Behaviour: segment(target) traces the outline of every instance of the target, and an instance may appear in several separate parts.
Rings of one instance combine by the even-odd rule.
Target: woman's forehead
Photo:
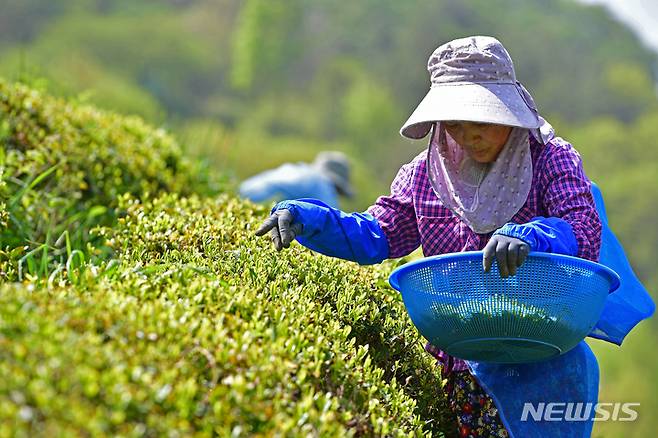
[[[490,123],[484,122],[468,121],[454,120],[449,120],[441,122],[448,127],[456,126],[471,127],[497,127],[506,128],[510,126],[499,124]]]

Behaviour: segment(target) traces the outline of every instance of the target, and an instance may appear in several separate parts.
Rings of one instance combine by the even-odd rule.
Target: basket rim
[[[399,281],[400,277],[408,272],[427,266],[437,264],[437,260],[443,262],[464,259],[481,259],[483,255],[483,251],[467,251],[461,252],[449,253],[431,256],[409,262],[396,268],[389,276],[389,283],[395,290],[400,291]],[[540,258],[570,260],[575,260],[580,264],[588,266],[596,273],[608,278],[610,285],[609,294],[615,292],[619,287],[621,282],[620,277],[614,270],[602,264],[585,259],[561,254],[532,251],[528,254],[528,258]]]

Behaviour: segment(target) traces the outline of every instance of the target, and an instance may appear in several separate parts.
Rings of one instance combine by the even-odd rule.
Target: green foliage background
[[[243,178],[286,161],[311,160],[319,150],[342,149],[354,159],[357,198],[343,204],[345,210],[363,210],[387,189],[398,168],[425,147],[424,143],[402,140],[396,132],[427,89],[426,58],[440,42],[472,34],[491,34],[502,40],[514,58],[518,78],[530,89],[543,115],[581,152],[588,175],[599,184],[605,197],[611,226],[623,244],[635,270],[654,298],[658,298],[658,278],[654,256],[658,241],[658,222],[654,206],[658,198],[658,113],[654,73],[656,55],[643,48],[629,30],[609,17],[603,9],[564,0],[499,1],[361,0],[347,3],[334,0],[163,0],[144,2],[121,0],[70,0],[62,3],[33,0],[0,0],[0,74],[10,82],[0,82],[0,141],[3,145],[0,181],[0,222],[4,225],[0,258],[4,280],[17,278],[19,261],[23,259],[27,274],[36,276],[69,259],[76,248],[83,251],[87,260],[103,260],[113,254],[113,248],[93,246],[103,240],[88,231],[97,225],[111,226],[122,213],[119,198],[124,192],[145,200],[166,192],[211,194],[228,190]],[[597,424],[597,432],[605,436],[648,436],[658,425],[649,414],[657,409],[658,357],[652,346],[658,329],[654,320],[642,324],[621,350],[592,340],[602,365],[601,400],[643,402],[638,424]],[[69,98],[68,103],[41,96],[38,89]],[[160,128],[151,128],[137,117],[121,118],[105,110],[135,115]],[[50,263],[35,263],[35,256],[48,253]],[[30,89],[9,84],[17,79],[32,84]]]

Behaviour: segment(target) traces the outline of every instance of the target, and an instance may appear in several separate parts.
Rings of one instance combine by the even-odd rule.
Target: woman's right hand
[[[302,223],[294,223],[294,217],[288,209],[281,209],[273,212],[268,219],[265,220],[255,233],[258,236],[262,236],[269,231],[273,243],[277,251],[280,251],[284,248],[289,248],[290,244],[296,237],[302,233],[303,227]]]
[[[483,268],[485,273],[490,271],[494,259],[497,261],[499,273],[502,278],[515,275],[517,270],[525,261],[530,251],[530,246],[523,240],[513,237],[500,234],[494,234],[489,241],[483,250]]]

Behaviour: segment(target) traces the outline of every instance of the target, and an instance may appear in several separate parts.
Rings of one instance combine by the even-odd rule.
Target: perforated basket
[[[519,363],[540,361],[565,353],[577,345],[591,330],[599,319],[607,296],[619,287],[619,276],[612,270],[600,264],[574,257],[544,253],[531,253],[513,277],[501,278],[495,261],[489,273],[483,272],[481,251],[434,256],[408,263],[396,269],[389,278],[391,285],[401,292],[409,316],[422,335],[434,345],[456,357],[469,360],[502,363]]]

